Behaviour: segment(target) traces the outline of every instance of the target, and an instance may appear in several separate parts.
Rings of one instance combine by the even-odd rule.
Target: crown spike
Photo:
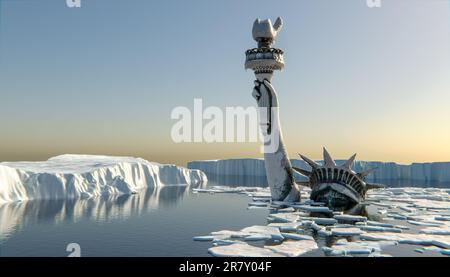
[[[335,161],[334,161],[329,153],[325,147],[323,149],[324,165],[324,166],[328,167],[327,166],[331,167],[336,166],[336,165]]]
[[[349,158],[345,163],[343,166],[344,167],[348,169],[352,169],[354,165],[355,159],[357,154],[355,154]]]
[[[311,172],[308,171],[297,167],[292,166],[293,170],[306,177],[310,177],[311,176]]]
[[[307,157],[301,154],[299,154],[300,157],[314,169],[316,169],[320,167],[320,165],[315,162]]]

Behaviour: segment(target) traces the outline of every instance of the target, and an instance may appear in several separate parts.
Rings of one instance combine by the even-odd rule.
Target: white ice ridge
[[[378,168],[375,172],[367,177],[367,181],[388,180],[398,180],[424,182],[450,182],[450,162],[416,163],[408,165],[403,165],[392,162],[356,161],[354,169],[357,173],[372,168]],[[193,161],[188,164],[188,168],[201,170],[207,174],[215,175],[250,176],[258,176],[265,177],[264,159],[256,159],[246,158],[244,159],[210,160],[200,161]],[[309,167],[303,160],[291,159],[292,165],[303,169],[309,169]],[[300,180],[305,178],[296,174],[296,179]],[[345,162],[344,160],[338,161],[337,164]]]
[[[88,155],[60,155],[41,162],[6,162],[0,163],[0,203],[37,199],[68,199],[117,194],[130,194],[135,193],[139,190],[148,187],[157,187],[171,185],[199,185],[207,182],[207,177],[202,171],[189,169],[172,165],[161,164],[145,160],[141,158]]]

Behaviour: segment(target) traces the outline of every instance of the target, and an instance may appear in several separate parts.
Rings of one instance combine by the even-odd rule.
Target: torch
[[[266,79],[271,82],[274,70],[282,70],[284,67],[283,51],[281,49],[273,48],[272,45],[275,41],[277,35],[281,29],[283,24],[282,20],[279,16],[273,26],[270,19],[260,20],[259,18],[255,20],[252,31],[253,39],[258,43],[258,47],[247,50],[246,53],[245,69],[252,69],[254,72],[257,79],[261,82]]]

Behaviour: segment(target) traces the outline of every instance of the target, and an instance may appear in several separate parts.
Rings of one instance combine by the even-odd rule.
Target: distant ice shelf
[[[367,181],[376,182],[384,180],[399,180],[409,182],[427,183],[446,183],[450,182],[450,162],[414,163],[407,165],[398,164],[393,162],[361,161],[356,161],[354,168],[357,173],[371,168],[376,168],[375,172],[367,177]],[[244,158],[240,159],[212,160],[196,161],[188,162],[188,168],[201,170],[209,176],[225,176],[258,177],[265,178],[265,174],[264,159],[259,159]],[[303,160],[291,159],[292,165],[304,169],[309,169],[309,167]],[[306,178],[296,173],[296,180],[307,180]],[[338,160],[337,163],[344,163],[344,160]]]
[[[197,186],[207,182],[207,178],[203,171],[152,162],[139,158],[90,155],[60,155],[41,162],[0,162],[0,203],[37,199],[68,199],[117,194],[132,194],[143,188],[176,185]]]

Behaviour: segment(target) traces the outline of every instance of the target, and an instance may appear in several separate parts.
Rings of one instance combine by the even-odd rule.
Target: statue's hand
[[[277,96],[276,92],[272,85],[268,80],[264,80],[263,82],[258,81],[260,80],[255,80],[255,87],[254,87],[252,95],[256,100],[259,107],[268,107],[266,108],[278,107],[278,103]]]

